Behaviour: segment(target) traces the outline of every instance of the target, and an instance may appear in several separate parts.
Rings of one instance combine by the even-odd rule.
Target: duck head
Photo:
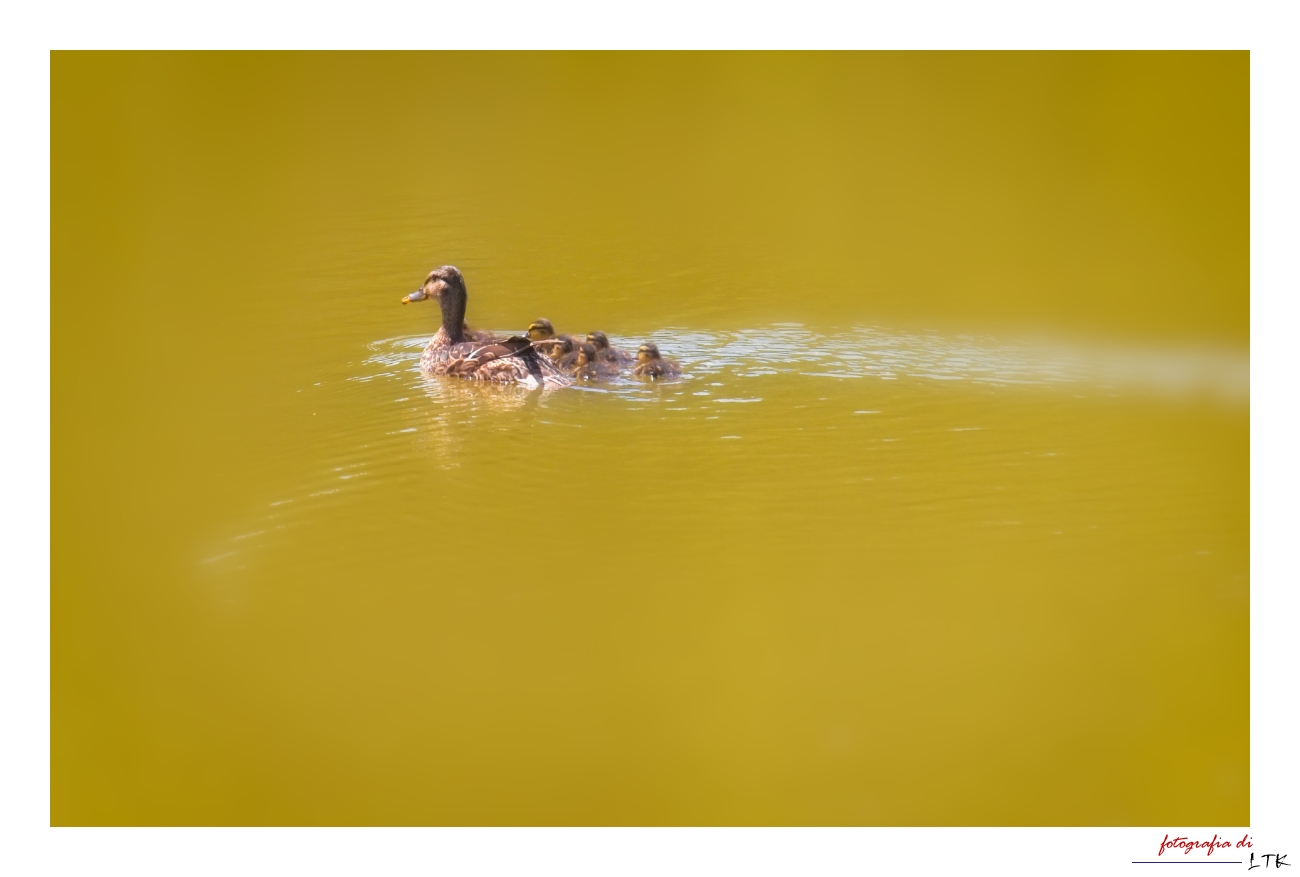
[[[441,300],[444,294],[450,290],[454,295],[458,292],[460,297],[466,297],[466,288],[464,278],[456,267],[449,265],[445,265],[431,271],[420,287],[402,299],[403,304],[412,303],[434,298]]]
[[[578,355],[575,365],[580,368],[595,362],[597,354],[597,348],[590,343],[581,345],[578,349]]]
[[[590,332],[586,337],[586,341],[598,350],[608,349],[610,345],[606,335],[601,331]]]
[[[637,363],[644,363],[660,359],[660,353],[656,344],[647,342],[639,347],[637,353]]]
[[[464,278],[455,266],[445,265],[431,271],[422,285],[416,290],[402,299],[403,304],[418,302],[428,299],[438,299],[442,313],[444,330],[452,341],[459,341],[463,339],[464,321],[467,302],[467,292]]]

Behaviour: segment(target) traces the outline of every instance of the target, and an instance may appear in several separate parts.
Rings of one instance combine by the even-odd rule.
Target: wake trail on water
[[[976,383],[995,386],[1089,385],[1108,390],[1147,389],[1178,395],[1206,392],[1229,401],[1246,401],[1249,396],[1249,354],[1215,347],[1125,347],[1078,344],[1039,339],[1002,339],[980,336],[903,333],[860,327],[835,334],[820,334],[794,324],[777,324],[763,328],[711,332],[669,327],[637,338],[609,335],[613,344],[633,350],[643,341],[654,341],[667,357],[678,360],[689,379],[729,373],[741,378],[797,373],[817,378],[897,380],[903,378]],[[371,342],[366,372],[349,378],[358,382],[398,376],[417,369],[419,356],[429,337],[420,334]],[[638,382],[625,381],[604,385],[611,390]]]

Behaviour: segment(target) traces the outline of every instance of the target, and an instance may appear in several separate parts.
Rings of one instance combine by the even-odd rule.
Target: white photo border
[[[0,233],[10,287],[0,328],[0,362],[11,399],[1,440],[12,486],[0,507],[0,554],[9,605],[3,615],[4,721],[3,846],[0,859],[7,873],[130,874],[430,874],[662,874],[666,872],[790,874],[934,873],[1091,874],[1134,871],[1169,831],[1204,840],[1219,832],[1252,837],[1256,852],[1292,852],[1300,865],[1296,781],[1295,562],[1289,539],[1295,528],[1294,368],[1289,330],[1297,325],[1297,121],[1296,13],[1282,4],[1251,2],[1144,2],[839,4],[822,2],[450,3],[238,2],[227,3],[57,2],[10,9],[3,43],[4,179]],[[722,829],[86,829],[49,828],[50,338],[50,50],[63,49],[164,49],[183,49],[556,49],[1247,49],[1251,51],[1251,330],[1253,369],[1251,423],[1251,827]]]

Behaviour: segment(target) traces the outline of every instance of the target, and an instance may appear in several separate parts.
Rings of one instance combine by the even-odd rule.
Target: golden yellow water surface
[[[1248,56],[1244,54],[54,54],[51,61],[52,343],[51,821],[56,824],[474,824],[1243,825],[1248,823]],[[563,331],[605,330],[622,346],[653,340],[686,370],[681,383],[588,385],[541,395],[422,378],[416,360],[438,321],[436,306],[398,302],[444,262],[465,272],[471,325],[514,332],[545,316]]]

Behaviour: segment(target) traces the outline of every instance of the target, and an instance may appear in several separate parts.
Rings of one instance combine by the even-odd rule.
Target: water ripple
[[[753,377],[797,373],[816,378],[893,380],[904,377],[936,381],[964,381],[993,386],[1089,384],[1105,388],[1141,387],[1174,393],[1208,391],[1223,397],[1242,400],[1249,396],[1249,358],[1241,352],[1208,348],[1142,348],[1094,347],[1039,340],[1006,340],[983,337],[890,332],[876,328],[859,328],[835,334],[819,334],[799,326],[780,324],[772,327],[715,332],[666,327],[641,339],[610,335],[613,344],[631,349],[649,339],[683,366],[685,379],[715,376]],[[369,344],[368,371],[348,378],[355,381],[370,381],[416,370],[427,335],[386,339]],[[601,392],[619,392],[645,385],[627,380],[582,389]]]
[[[713,332],[668,328],[641,338],[610,336],[615,345],[631,349],[649,339],[683,366],[683,383],[651,383],[628,379],[540,394],[518,387],[423,377],[418,361],[429,336],[414,335],[371,341],[363,355],[311,386],[310,411],[347,412],[319,464],[266,498],[264,507],[205,546],[196,559],[212,572],[241,569],[283,533],[320,514],[320,509],[401,477],[409,459],[417,455],[422,465],[452,471],[462,466],[467,428],[477,424],[508,431],[516,420],[502,415],[536,409],[524,419],[551,428],[581,429],[585,425],[577,414],[585,401],[620,400],[632,410],[680,421],[719,422],[701,430],[719,440],[742,440],[728,420],[752,415],[770,395],[749,380],[774,375],[799,375],[810,380],[912,380],[1006,388],[1007,393],[1025,385],[1116,394],[1134,389],[1158,390],[1171,395],[1208,392],[1238,403],[1249,399],[1249,358],[1243,353],[1204,349],[1124,349],[1074,346],[1038,341],[900,333],[865,327],[835,334],[819,334],[787,323],[766,328]],[[950,433],[979,433],[980,425],[958,421],[944,426]],[[849,407],[844,414],[875,420],[881,409]],[[796,425],[801,403],[775,417]],[[396,381],[392,390],[373,384],[377,381]],[[896,435],[872,440],[896,444]]]

